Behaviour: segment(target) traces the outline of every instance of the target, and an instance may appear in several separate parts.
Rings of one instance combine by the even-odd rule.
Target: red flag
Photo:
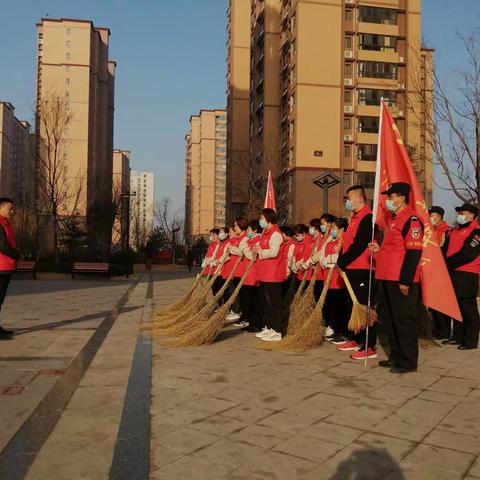
[[[265,197],[264,206],[263,208],[270,208],[276,211],[275,196],[272,178],[271,172],[269,170],[268,177],[267,188]]]
[[[429,307],[461,321],[461,315],[451,281],[440,247],[437,243],[427,207],[409,157],[401,136],[390,112],[382,99],[377,158],[377,165],[373,213],[375,222],[382,228],[387,224],[391,215],[386,209],[386,196],[379,193],[387,189],[390,184],[396,182],[403,182],[411,185],[410,206],[423,221],[425,227],[423,251],[420,263],[421,267],[421,276],[422,298],[424,304]]]

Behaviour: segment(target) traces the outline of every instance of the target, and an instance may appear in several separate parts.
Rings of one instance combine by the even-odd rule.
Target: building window
[[[375,186],[375,173],[373,172],[357,172],[357,183],[364,186],[364,188],[369,189],[373,189]]]
[[[365,161],[375,161],[377,158],[377,144],[358,144],[358,160]]]
[[[66,71],[70,71],[70,65],[66,65],[65,68]]]
[[[358,89],[358,101],[359,105],[366,105],[379,106],[382,97],[387,105],[392,106],[396,106],[396,92],[392,90],[363,89]]]
[[[71,42],[70,41],[66,41],[66,47],[69,48],[71,47]]]
[[[344,93],[344,102],[347,103],[351,103],[352,99],[352,95],[351,91],[347,90],[345,90]]]
[[[350,22],[354,21],[353,20],[353,9],[349,9],[349,8],[345,10],[345,21]]]
[[[358,117],[358,132],[369,133],[378,133],[379,127],[379,117]]]
[[[65,91],[65,97],[68,98],[69,98],[69,92],[67,91]]]
[[[344,121],[344,130],[349,131],[351,128],[351,119],[349,118],[345,118]]]
[[[348,158],[351,157],[351,146],[349,145],[344,145],[344,157]]]
[[[385,52],[392,51],[396,51],[397,47],[397,37],[380,35],[373,34],[369,34],[361,33],[359,36],[359,41],[360,49],[365,50],[380,51]]]
[[[352,64],[350,63],[345,63],[344,68],[344,72],[345,76],[350,77],[352,76]]]
[[[67,28],[66,32],[67,36],[70,36],[71,34],[71,28]]]
[[[376,78],[396,80],[397,78],[397,65],[393,63],[377,62],[366,61],[362,61],[358,63],[358,73],[359,77]]]
[[[381,24],[392,25],[397,25],[397,10],[385,8],[381,8],[364,6],[360,6],[359,11],[359,21],[361,22]]]
[[[65,79],[65,84],[69,85],[70,83],[70,79],[68,78]]]
[[[66,54],[66,60],[69,61],[70,59],[70,54],[68,51]]]
[[[353,41],[352,36],[345,36],[345,48],[351,50],[353,46]]]

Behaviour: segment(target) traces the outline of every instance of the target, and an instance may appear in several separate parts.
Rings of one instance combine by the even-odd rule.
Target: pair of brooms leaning
[[[211,300],[207,301],[210,290],[227,258],[221,261],[215,273],[206,283],[202,285],[202,272],[198,274],[193,285],[185,295],[174,304],[157,312],[152,323],[145,325],[154,335],[171,337],[168,343],[172,346],[198,346],[212,343],[223,328],[226,317],[236,299],[245,280],[253,267],[256,257],[251,259],[246,270],[228,301],[219,306],[224,293],[233,277],[236,268],[242,260],[240,256],[236,261],[235,266],[222,287]],[[313,268],[313,274],[307,285],[306,274],[290,304],[287,334],[281,341],[261,345],[267,349],[289,351],[304,351],[323,344],[325,325],[323,319],[323,308],[334,270],[330,268],[319,299],[315,302],[314,287],[318,265]],[[376,311],[359,303],[345,273],[340,272],[353,302],[353,307],[348,327],[352,332],[357,333],[376,321]]]

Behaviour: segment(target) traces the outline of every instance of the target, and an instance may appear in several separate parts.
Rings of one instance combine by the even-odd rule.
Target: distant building
[[[61,168],[60,179],[67,187],[69,194],[62,196],[60,211],[67,215],[77,214],[86,217],[91,236],[90,243],[105,250],[111,242],[111,232],[104,220],[111,205],[113,144],[114,91],[115,63],[109,60],[109,28],[94,26],[90,20],[44,18],[37,25],[38,34],[37,57],[37,114],[36,123],[37,143],[36,150],[39,194],[36,198],[41,199],[42,185],[45,181],[42,169],[47,160],[46,147],[47,138],[46,127],[41,120],[43,112],[50,110],[52,97],[66,102],[71,120],[62,132],[61,157],[58,164]]]
[[[142,248],[148,240],[153,230],[154,212],[154,176],[153,172],[131,171],[130,176],[130,239],[131,245],[138,249]]]
[[[7,102],[0,102],[0,196],[5,196],[11,198],[15,203],[17,208],[24,207],[33,207],[34,193],[34,180],[35,172],[34,153],[33,148],[34,144],[34,140],[31,133],[31,127],[28,122],[17,119],[14,114],[14,109],[13,105]]]
[[[112,246],[118,248],[126,248],[127,242],[127,235],[130,195],[131,182],[130,175],[130,151],[115,149],[113,152],[113,166],[112,195],[113,207],[115,211],[115,218],[112,231]]]
[[[185,179],[185,239],[188,245],[192,243],[201,236],[207,237],[211,228],[225,226],[226,220],[226,137],[226,110],[210,110],[202,109],[198,115],[192,115],[190,119],[190,130],[186,136]]]

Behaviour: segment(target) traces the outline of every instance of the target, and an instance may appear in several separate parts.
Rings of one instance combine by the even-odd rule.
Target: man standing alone
[[[0,288],[0,309],[3,304],[11,277],[11,275],[16,269],[16,261],[20,255],[16,248],[16,244],[14,232],[9,220],[13,211],[13,201],[3,196],[0,200]],[[5,329],[0,326],[0,340],[9,340],[13,338],[13,332]]]

